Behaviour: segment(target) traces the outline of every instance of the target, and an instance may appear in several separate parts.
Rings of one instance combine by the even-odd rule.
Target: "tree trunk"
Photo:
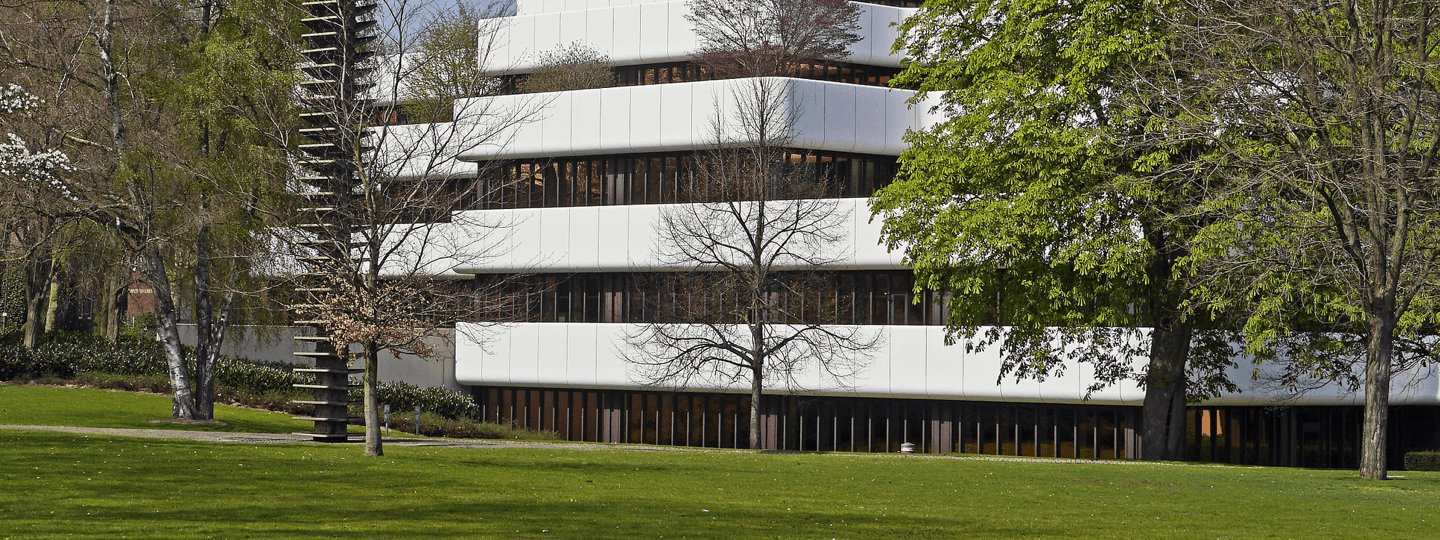
[[[209,242],[212,225],[206,220],[199,229],[196,242],[196,263],[195,278],[196,312],[195,383],[196,387],[195,406],[198,419],[213,420],[216,366],[228,327],[229,315],[235,298],[233,293],[226,294],[217,309],[210,269],[211,255]]]
[[[106,339],[113,343],[117,341],[124,318],[128,315],[128,304],[129,288],[132,281],[128,265],[122,265],[118,275],[114,275],[111,280],[107,280],[106,299],[106,311],[104,331]]]
[[[44,330],[53,332],[56,328],[56,320],[59,307],[60,275],[59,265],[52,265],[47,286],[47,296],[44,319]]]
[[[381,437],[381,416],[377,393],[378,375],[378,352],[375,342],[364,344],[365,365],[364,384],[365,449],[365,456],[383,456],[383,445]]]
[[[145,278],[153,290],[157,326],[156,335],[166,353],[172,388],[172,414],[173,418],[196,419],[196,413],[190,375],[178,329],[176,311],[173,294],[159,247],[152,244],[144,248],[142,261]]]
[[[1386,480],[1388,471],[1386,461],[1388,420],[1391,374],[1391,357],[1393,353],[1393,333],[1394,323],[1386,318],[1372,316],[1367,347],[1365,391],[1365,406],[1362,430],[1362,443],[1360,459],[1360,474],[1363,479]]]
[[[752,381],[750,415],[749,444],[749,449],[761,449],[761,410],[762,388],[763,379],[761,370],[755,368],[752,372]]]
[[[36,256],[25,261],[24,272],[26,303],[23,344],[26,349],[33,350],[38,346],[38,342],[45,329],[43,315],[46,304],[49,280],[52,268],[49,250],[43,248],[36,250]]]
[[[1155,328],[1151,334],[1150,362],[1145,381],[1145,398],[1143,402],[1142,444],[1141,457],[1147,460],[1180,460],[1184,458],[1186,425],[1186,395],[1187,389],[1186,366],[1193,330],[1189,323],[1179,323],[1173,328]]]

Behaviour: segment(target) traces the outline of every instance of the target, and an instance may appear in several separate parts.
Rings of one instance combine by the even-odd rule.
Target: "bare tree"
[[[686,4],[691,10],[686,17],[701,40],[695,57],[702,66],[724,77],[788,76],[805,63],[842,60],[849,55],[847,48],[860,40],[859,10],[855,3],[845,0],[692,0]]]
[[[1193,82],[1154,94],[1179,98],[1169,105],[1185,111],[1155,131],[1179,143],[1196,142],[1215,149],[1208,157],[1210,200],[1197,211],[1223,217],[1197,235],[1192,252],[1200,289],[1219,309],[1240,308],[1248,314],[1245,327],[1251,350],[1263,358],[1289,357],[1294,385],[1306,379],[1364,381],[1365,405],[1360,471],[1362,478],[1386,479],[1386,429],[1392,374],[1419,362],[1435,361],[1432,330],[1440,314],[1440,213],[1436,161],[1440,148],[1440,85],[1434,75],[1440,64],[1435,54],[1440,37],[1440,6],[1424,0],[1390,2],[1355,0],[1326,3],[1309,1],[1195,0],[1170,21],[1179,49],[1172,68],[1187,75],[1173,80]]]
[[[449,271],[493,255],[506,225],[465,212],[478,197],[476,177],[486,173],[480,165],[458,162],[457,155],[479,147],[504,148],[515,126],[537,115],[539,108],[528,101],[502,102],[483,98],[500,90],[499,80],[479,71],[503,12],[451,9],[416,0],[382,3],[382,16],[370,19],[371,4],[360,2],[340,8],[342,18],[357,13],[361,32],[332,57],[315,58],[304,68],[313,80],[302,84],[313,128],[304,132],[313,139],[297,163],[310,172],[302,174],[296,195],[303,200],[299,222],[285,239],[309,267],[308,278],[289,308],[319,331],[317,370],[339,386],[330,398],[317,398],[317,420],[328,422],[333,436],[343,437],[347,418],[344,386],[350,360],[362,359],[367,455],[382,455],[380,412],[376,392],[380,352],[433,357],[439,353],[434,340],[446,340],[455,321],[485,307],[490,296]],[[367,48],[373,38],[388,55],[373,60]],[[372,35],[365,21],[384,21]],[[325,368],[319,363],[326,355],[338,364]]]
[[[823,382],[844,388],[879,344],[879,337],[854,326],[818,324],[823,307],[812,303],[807,309],[785,299],[815,296],[813,272],[842,260],[845,255],[838,245],[847,238],[846,223],[850,217],[810,174],[806,159],[791,148],[791,133],[798,111],[791,105],[785,80],[761,78],[734,84],[734,117],[719,116],[713,123],[714,146],[695,157],[695,186],[706,186],[715,202],[667,206],[656,225],[658,260],[665,266],[690,269],[681,280],[687,299],[676,302],[670,320],[644,324],[627,336],[626,359],[638,367],[642,383],[683,387],[700,380],[720,387],[748,379],[751,388],[749,447],[760,448],[762,395],[765,387],[779,385],[792,390],[808,390],[797,375],[817,374]]]

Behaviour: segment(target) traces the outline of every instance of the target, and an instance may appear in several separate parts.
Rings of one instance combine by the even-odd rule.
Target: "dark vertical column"
[[[1217,444],[1220,439],[1219,433],[1220,429],[1218,409],[1207,409],[1206,411],[1209,428],[1209,462],[1218,462]]]
[[[540,431],[556,431],[556,424],[557,418],[556,414],[557,406],[555,398],[554,391],[541,391],[541,403],[543,403],[543,408],[539,411],[541,420],[537,423]],[[546,420],[546,413],[548,413],[548,423]]]
[[[1200,409],[1196,408],[1191,408],[1187,410],[1187,431],[1193,432],[1194,440],[1192,451],[1192,459],[1196,461],[1203,461],[1202,452],[1202,448],[1203,430],[1202,426],[1203,416]]]
[[[1136,459],[1135,448],[1134,410],[1126,408],[1123,416],[1124,436],[1124,459]]]
[[[1222,460],[1226,463],[1232,463],[1232,426],[1230,408],[1216,409],[1217,416],[1219,416],[1220,430],[1219,434],[1222,438],[1223,447],[1222,456]]]
[[[557,418],[555,428],[556,435],[566,440],[569,440],[570,422],[570,402],[569,400],[570,392],[562,390],[555,393]]]

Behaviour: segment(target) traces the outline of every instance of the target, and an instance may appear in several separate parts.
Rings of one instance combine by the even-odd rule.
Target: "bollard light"
[[[415,435],[420,435],[420,428],[421,406],[417,404],[414,409],[415,419]]]

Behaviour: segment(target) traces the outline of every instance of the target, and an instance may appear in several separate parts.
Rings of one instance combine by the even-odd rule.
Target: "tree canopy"
[[[967,338],[976,347],[1000,346],[1004,376],[1045,378],[1081,362],[1093,365],[1097,381],[1092,390],[1127,379],[1139,379],[1146,387],[1143,457],[1174,460],[1182,455],[1185,399],[1209,396],[1232,386],[1223,375],[1230,349],[1216,332],[1201,331],[1183,308],[1188,282],[1175,268],[1197,224],[1170,218],[1198,196],[1188,175],[1156,165],[1185,161],[1184,149],[1136,150],[1123,143],[1160,112],[1136,106],[1146,88],[1139,84],[1166,55],[1167,38],[1157,25],[1159,7],[1141,0],[1058,2],[1052,0],[950,1],[932,2],[904,23],[897,50],[906,54],[907,66],[892,84],[940,96],[944,122],[910,134],[895,182],[875,195],[871,209],[885,220],[882,237],[893,248],[903,248],[920,286],[950,293],[950,338]]]

